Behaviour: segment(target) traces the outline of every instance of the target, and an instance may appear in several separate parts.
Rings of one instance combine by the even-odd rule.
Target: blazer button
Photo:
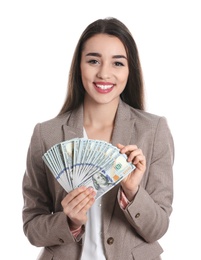
[[[114,243],[114,239],[115,238],[111,237],[107,239],[107,243],[110,245],[112,245]]]
[[[64,240],[60,238],[59,237],[59,242],[62,243],[64,243]]]
[[[140,213],[137,213],[135,216],[135,218],[139,218],[140,217]]]

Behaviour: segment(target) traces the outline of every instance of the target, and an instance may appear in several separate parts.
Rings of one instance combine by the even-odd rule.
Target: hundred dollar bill
[[[121,154],[119,149],[111,144],[104,141],[81,138],[73,138],[75,139],[68,140],[55,145],[48,150],[42,157],[44,161],[54,176],[64,189],[68,192],[82,185],[88,186],[92,186],[97,192],[96,198],[98,198],[104,194],[118,183],[136,168],[132,163],[127,163],[127,157],[125,154]]]
[[[97,171],[97,172],[93,174],[93,176],[80,183],[79,187],[80,186],[84,185],[89,187],[90,186],[94,188],[97,193],[96,196],[96,200],[100,197],[115,186],[116,185],[124,178],[129,174],[136,168],[133,164],[127,162],[125,157],[121,153],[114,161],[112,166],[106,170]]]

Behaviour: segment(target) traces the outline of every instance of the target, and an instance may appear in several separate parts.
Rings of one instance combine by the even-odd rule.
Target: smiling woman
[[[123,44],[117,37],[104,34],[97,34],[86,41],[83,47],[82,55],[81,60],[81,69],[82,81],[85,91],[85,102],[88,96],[92,98],[99,103],[107,103],[113,101],[115,106],[118,104],[120,95],[123,91],[126,85],[128,77],[129,71],[126,52],[125,48]],[[95,95],[98,93],[109,94],[111,95],[104,95],[100,97],[100,95]]]
[[[64,259],[70,255],[71,260],[81,259],[118,260],[126,259],[159,260],[163,250],[157,241],[168,231],[170,213],[172,212],[173,188],[173,176],[174,146],[171,133],[165,118],[144,111],[144,92],[140,61],[137,48],[133,37],[127,27],[120,21],[114,18],[96,20],[87,26],[79,40],[73,56],[69,77],[67,97],[58,115],[54,118],[36,125],[33,132],[27,156],[27,166],[23,181],[24,206],[23,211],[24,233],[32,244],[43,248],[38,259]],[[76,137],[82,137],[107,141],[118,147],[120,153],[126,154],[127,160],[135,166],[133,171],[117,185],[99,199],[95,201],[96,191],[89,187],[79,187],[68,193],[60,186],[42,160],[42,155],[55,144]]]

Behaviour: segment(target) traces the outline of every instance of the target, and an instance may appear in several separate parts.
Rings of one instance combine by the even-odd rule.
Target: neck
[[[118,102],[111,103],[107,104],[100,104],[100,105],[84,102],[84,126],[90,125],[97,128],[101,128],[109,126],[113,126],[117,109],[118,107]]]

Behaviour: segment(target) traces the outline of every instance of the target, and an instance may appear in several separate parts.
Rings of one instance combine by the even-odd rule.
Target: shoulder
[[[59,126],[67,123],[69,118],[71,114],[71,112],[67,112],[61,115],[59,115],[55,117],[39,123],[43,128],[54,126]]]
[[[139,120],[150,122],[151,120],[151,122],[155,121],[154,122],[159,120],[162,116],[161,116],[154,114],[151,113],[146,111],[137,109],[130,107],[130,109],[132,116]]]
[[[34,127],[32,138],[32,143],[37,141],[41,140],[41,142],[47,142],[51,144],[49,145],[52,145],[56,143],[61,141],[63,138],[63,125],[67,124],[68,121],[71,113],[69,112],[64,114],[63,114],[50,119],[42,122],[38,122]]]
[[[53,128],[57,128],[57,129],[64,125],[68,125],[73,127],[76,128],[83,127],[83,122],[82,124],[83,118],[83,107],[81,104],[81,106],[74,110],[69,111],[41,123],[40,124],[42,128],[46,129]]]
[[[169,131],[169,128],[167,122],[166,117],[157,115],[152,113],[137,109],[134,108],[130,106],[121,100],[120,101],[119,106],[117,111],[115,123],[115,127],[118,131],[118,135],[123,133],[124,132],[130,133],[134,133],[134,135],[144,137],[142,136],[147,136],[151,138],[153,138],[156,132],[159,131]]]
[[[152,131],[150,132],[156,133],[161,132],[164,136],[166,132],[169,136],[170,132],[170,128],[169,127],[167,118],[163,115],[152,114],[152,113],[136,109],[132,108],[130,108],[132,117],[135,121],[135,124],[136,128],[143,129],[145,129],[145,132]]]
[[[134,120],[138,125],[150,127],[151,126],[155,126],[155,127],[161,122],[166,122],[167,120],[165,116],[161,115],[154,114],[143,110],[141,110],[134,108],[123,102],[122,107],[123,112],[125,117],[129,118],[130,120]]]
[[[153,114],[148,112],[136,109],[127,105],[130,112],[130,120],[134,122],[133,133],[133,138],[134,138],[133,142],[137,140],[137,142],[139,142],[140,147],[143,148],[144,152],[148,155],[152,145],[153,145],[154,149],[154,156],[159,158],[162,155],[160,154],[164,154],[168,151],[170,151],[170,157],[173,162],[174,158],[174,142],[173,138],[168,122],[167,118],[165,116]]]
[[[163,146],[165,146],[165,142],[167,146],[171,146],[172,152],[174,149],[174,143],[173,138],[168,122],[167,118],[164,116],[162,116],[143,111],[130,107],[131,115],[133,118],[135,122],[135,128],[136,134],[137,132],[139,136],[143,136],[144,140],[148,140],[145,138],[150,138],[155,141],[155,148],[156,146],[158,150],[160,150],[159,148],[163,142]]]

